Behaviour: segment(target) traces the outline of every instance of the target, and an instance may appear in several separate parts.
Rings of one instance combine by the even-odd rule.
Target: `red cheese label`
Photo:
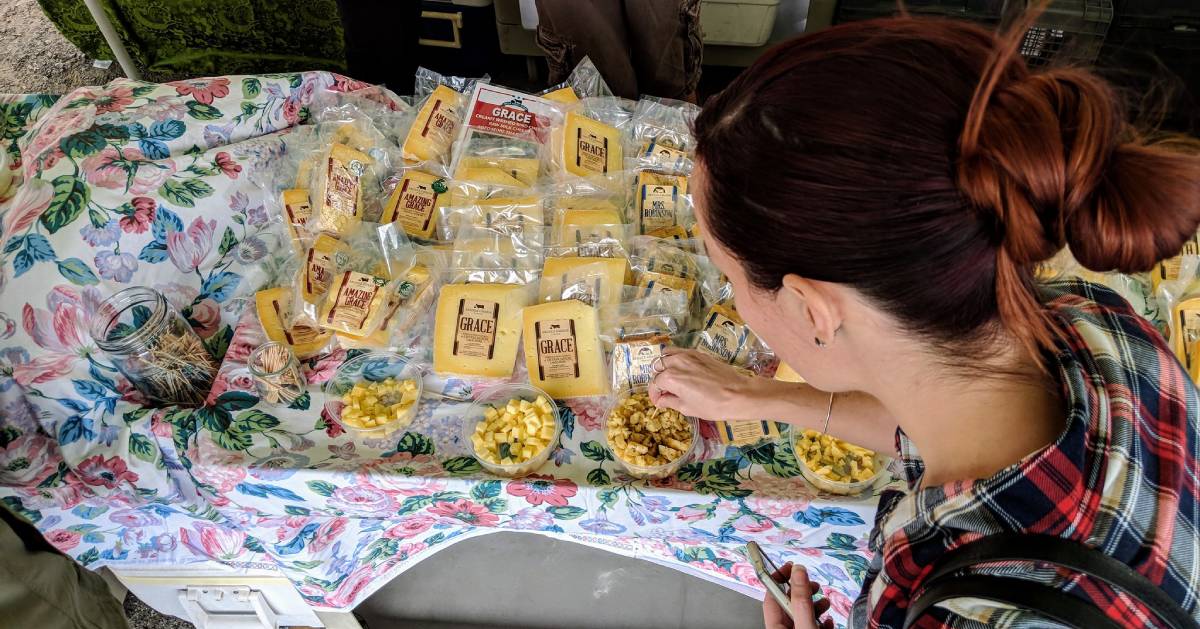
[[[548,137],[550,123],[549,114],[555,109],[550,103],[539,98],[518,92],[493,86],[479,85],[472,103],[468,126],[473,129],[503,136],[520,139],[534,139],[539,143],[544,144]]]

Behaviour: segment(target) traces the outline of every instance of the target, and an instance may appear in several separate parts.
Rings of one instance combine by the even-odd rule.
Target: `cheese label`
[[[693,260],[689,254],[672,246],[657,247],[645,259],[645,269],[649,272],[663,274],[683,278],[689,278],[697,273]]]
[[[309,248],[306,258],[304,273],[304,292],[306,300],[312,303],[318,297],[327,291],[332,280],[335,261],[335,258],[339,252],[332,246],[322,246],[324,234],[313,246]]]
[[[500,304],[495,302],[463,298],[459,300],[452,354],[456,356],[465,356],[492,359],[495,349],[495,340]]]
[[[1196,362],[1200,362],[1200,357],[1193,353],[1197,343],[1200,339],[1200,296],[1186,299],[1174,307],[1174,323],[1175,327],[1172,345],[1178,358],[1191,373]]]
[[[536,338],[538,380],[545,380],[557,378],[578,378],[580,374],[579,362],[576,347],[575,323],[573,319],[555,319],[535,322],[534,327]]]
[[[750,340],[750,330],[734,313],[726,308],[717,306],[711,309],[706,319],[697,343],[697,349],[708,353],[729,364],[739,364],[745,362],[749,350]]]
[[[642,272],[638,287],[639,293],[643,298],[663,293],[680,292],[685,293],[686,299],[690,302],[693,296],[696,283],[692,280],[654,272]]]
[[[426,138],[435,133],[439,137],[449,137],[453,135],[459,122],[459,116],[455,104],[443,98],[434,98],[432,107],[421,128],[420,136]]]
[[[781,435],[775,421],[732,421],[724,420],[715,422],[719,437],[723,443],[731,445],[751,445],[766,439],[777,439]]]
[[[300,229],[304,227],[311,216],[312,210],[308,189],[290,189],[282,191],[282,200],[286,219],[293,239],[299,242],[301,237]]]
[[[673,226],[677,224],[676,208],[677,208],[678,190],[677,186],[651,185],[642,185],[641,189],[639,206],[643,233],[649,233],[659,229]]]
[[[611,356],[612,380],[615,388],[630,390],[647,386],[654,376],[653,362],[662,356],[668,341],[668,337],[656,335],[648,338],[626,339],[614,344]]]
[[[579,126],[576,130],[576,158],[575,165],[580,168],[603,174],[608,173],[608,155],[609,151],[608,138],[600,136],[590,131],[586,131]]]
[[[641,152],[642,158],[652,160],[656,167],[666,170],[682,170],[688,159],[687,153],[653,139],[643,145]]]
[[[402,148],[402,157],[410,162],[431,161],[443,161],[461,121],[460,109],[464,96],[447,86],[439,85],[430,95],[419,111],[417,117],[409,131]]]
[[[537,97],[503,87],[480,83],[476,86],[472,101],[472,105],[467,125],[472,129],[516,139],[528,139],[532,135],[540,145],[546,142],[550,125],[550,117],[556,105]]]
[[[406,176],[401,182],[383,218],[383,222],[398,222],[407,234],[420,237],[428,237],[432,230],[434,211],[438,204],[439,195],[447,191],[445,179],[439,178],[429,181],[424,181],[414,176]]]
[[[379,292],[387,282],[383,278],[348,270],[343,276],[337,292],[333,297],[332,304],[324,318],[324,327],[333,327],[357,332],[363,329]]]
[[[370,160],[369,156],[346,146],[338,144],[333,146],[326,161],[325,184],[321,205],[319,225],[320,229],[343,233],[350,223],[361,219],[361,179]]]

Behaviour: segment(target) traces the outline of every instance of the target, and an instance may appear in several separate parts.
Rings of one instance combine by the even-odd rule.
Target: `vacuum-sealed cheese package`
[[[544,261],[538,301],[545,302],[575,299],[596,307],[601,307],[620,303],[629,272],[628,260],[620,258],[555,257],[547,256]]]
[[[406,168],[401,171],[400,178],[384,207],[380,223],[397,223],[410,238],[421,240],[433,240],[440,211],[446,204],[449,198],[449,185],[445,177],[415,168]]]
[[[541,389],[556,399],[602,395],[608,393],[608,378],[605,371],[604,354],[599,338],[598,315],[594,308],[577,300],[568,300],[528,306],[523,312],[523,330],[526,364],[531,384]]]
[[[354,230],[363,219],[365,208],[363,196],[364,176],[373,163],[372,158],[367,154],[343,144],[335,143],[327,151],[316,174],[314,218],[310,221],[313,231],[334,234],[344,234]]]
[[[292,348],[298,358],[304,359],[320,353],[329,345],[333,332],[302,322],[289,324],[292,319],[291,309],[294,292],[290,287],[276,287],[258,291],[255,296],[258,319],[269,340],[286,344]]]
[[[686,176],[659,173],[651,171],[638,171],[633,197],[633,206],[636,221],[642,234],[648,234],[657,230],[678,225],[685,227],[694,222],[690,207],[690,199],[686,197],[688,181]]]
[[[442,286],[438,299],[434,332],[433,365],[435,373],[465,378],[504,379],[512,376],[519,347],[521,332],[521,312],[531,301],[530,286],[519,284],[483,283],[450,283]]]
[[[628,170],[651,170],[665,173],[689,175],[694,167],[695,140],[691,133],[691,127],[700,109],[696,105],[680,101],[649,96],[644,96],[636,105],[630,124],[629,141],[627,145]]]
[[[568,104],[576,103],[582,98],[612,96],[611,90],[594,64],[586,55],[576,66],[564,82],[550,87],[538,95],[547,100]]]
[[[559,104],[504,87],[479,84],[473,90],[455,146],[451,172],[456,180],[494,182],[507,178],[517,181],[519,185],[529,185],[521,179],[528,178],[530,160],[537,160],[539,176],[547,171],[548,154],[551,129],[562,126],[562,110]]]

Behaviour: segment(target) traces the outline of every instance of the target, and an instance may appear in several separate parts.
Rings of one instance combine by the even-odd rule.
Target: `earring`
[[[818,337],[815,338],[815,343],[818,348],[822,348],[826,347],[827,344]]]

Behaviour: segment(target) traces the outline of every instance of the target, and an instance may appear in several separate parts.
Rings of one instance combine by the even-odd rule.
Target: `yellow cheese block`
[[[662,293],[683,292],[688,303],[694,299],[696,284],[694,280],[649,271],[640,273],[638,288],[638,295],[643,298]]]
[[[527,307],[523,314],[524,350],[531,384],[544,390],[552,397],[559,399],[606,394],[607,390],[603,353],[599,341],[596,309],[577,300],[568,300]]]
[[[316,354],[327,345],[332,335],[330,331],[302,324],[285,327],[284,322],[290,319],[292,292],[290,287],[277,287],[256,292],[255,298],[258,318],[269,340],[289,345],[298,358],[306,358]]]
[[[540,288],[540,301],[556,301],[568,299],[576,299],[598,307],[620,304],[622,295],[622,291],[628,271],[628,264],[626,258],[546,257],[544,264]]]
[[[297,251],[304,247],[304,241],[307,234],[304,228],[312,213],[312,209],[308,189],[297,189],[282,190],[281,197],[284,213],[284,219],[288,226],[290,235]]]
[[[301,293],[304,300],[309,303],[317,304],[327,291],[337,268],[344,265],[350,253],[348,246],[329,234],[320,233],[306,252],[302,268],[300,271]]]
[[[560,223],[557,228],[558,241],[563,243],[574,242],[595,231],[589,228],[594,226],[619,225],[623,223],[622,217],[617,209],[569,209],[561,212],[559,218]]]
[[[384,314],[377,330],[366,336],[337,331],[339,344],[348,348],[388,348],[392,343],[393,338],[411,328],[427,311],[435,291],[430,270],[425,265],[417,264],[409,270],[396,290],[389,292],[389,300],[384,309]]]
[[[777,369],[774,379],[776,380],[788,382],[802,383],[806,382],[804,378],[800,376],[797,372],[785,363],[780,362]]]
[[[525,286],[508,284],[449,284],[442,287],[438,301],[434,338],[434,371],[442,374],[504,378],[511,377],[517,353],[520,334],[521,309],[527,305],[528,294]]]
[[[618,205],[608,198],[602,198],[587,196],[570,196],[564,195],[554,199],[553,206],[556,210],[564,211],[571,210],[594,210],[613,211],[619,218],[622,213]]]
[[[567,172],[579,176],[589,176],[619,171],[622,167],[621,137],[618,130],[611,126],[572,112],[567,113],[565,126],[563,160]]]
[[[464,96],[451,88],[440,84],[431,94],[419,111],[402,147],[402,157],[409,162],[436,161],[442,163],[446,162],[461,119],[461,111],[464,104]]]
[[[1200,340],[1199,340],[1191,344],[1189,355],[1192,359],[1189,365],[1187,365],[1189,374],[1194,383],[1200,384],[1200,360],[1195,359],[1200,351]]]
[[[537,181],[540,165],[540,160],[533,158],[524,158],[504,157],[496,158],[473,156],[463,156],[456,172],[456,177],[472,180],[472,178],[461,175],[470,171],[488,169],[496,169],[510,176],[524,186],[533,186]]]
[[[317,230],[337,234],[345,234],[361,221],[364,210],[362,195],[362,178],[373,162],[372,158],[366,154],[342,144],[334,144],[328,152],[316,197],[315,219]]]
[[[448,188],[444,178],[421,171],[409,170],[405,174],[393,192],[385,208],[381,218],[382,223],[398,223],[408,236],[428,240],[434,232],[439,211],[446,203]]]
[[[579,103],[579,99],[572,87],[567,86],[548,93],[541,96],[543,99],[566,104]]]
[[[456,170],[455,175],[457,179],[481,183],[491,184],[509,187],[525,187],[521,181],[510,174],[496,167],[467,168],[461,167]]]

